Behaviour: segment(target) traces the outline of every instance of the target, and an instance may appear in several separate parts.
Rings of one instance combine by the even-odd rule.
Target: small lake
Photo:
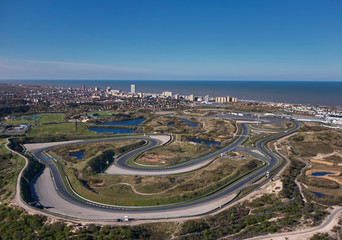
[[[72,157],[74,157],[78,160],[83,160],[84,156],[84,150],[80,150],[82,151],[73,152],[69,152],[69,156]]]
[[[103,128],[91,127],[93,128],[88,128],[89,131],[93,131],[97,133],[104,133],[121,134],[129,134],[136,133],[136,129],[120,128]]]
[[[188,141],[197,143],[202,144],[202,142],[204,142],[206,146],[210,146],[212,144],[217,147],[218,146],[222,145],[221,144],[220,142],[212,141],[206,141],[199,139],[188,139]]]
[[[177,124],[174,123],[170,123],[166,126],[175,126]]]
[[[330,174],[334,174],[330,172],[314,172],[316,173],[311,173],[311,176],[325,176]]]
[[[314,193],[316,197],[321,198],[327,195],[325,195],[325,194],[317,192],[312,192]]]
[[[127,120],[122,121],[108,122],[102,123],[98,125],[107,126],[137,126],[144,122],[147,119],[145,118],[141,118],[137,119]]]
[[[191,122],[187,119],[182,119],[184,123],[186,123],[190,125],[190,127],[197,127],[198,125],[198,123]]]

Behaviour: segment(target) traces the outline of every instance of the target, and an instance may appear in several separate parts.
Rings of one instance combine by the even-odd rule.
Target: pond
[[[327,172],[314,172],[316,173],[311,173],[311,176],[325,176],[330,174],[334,174],[335,173]]]
[[[120,128],[107,128],[91,127],[93,128],[88,128],[89,131],[93,131],[97,133],[105,133],[122,134],[129,134],[136,133],[136,129]]]
[[[106,126],[137,126],[144,122],[147,119],[145,118],[141,118],[137,119],[127,120],[111,122],[107,122],[99,124],[99,125]]]
[[[170,123],[166,126],[175,126],[177,124],[174,123]]]
[[[211,144],[212,144],[217,147],[218,146],[222,145],[221,144],[220,142],[212,141],[207,141],[199,139],[188,139],[188,141],[197,143],[202,144],[203,141],[206,146],[211,146]]]
[[[81,151],[73,152],[69,152],[69,156],[72,157],[74,157],[78,160],[83,160],[84,156],[84,150],[79,150]]]
[[[197,127],[198,125],[198,123],[191,122],[187,119],[182,119],[184,123],[186,123],[190,125],[190,127]]]
[[[312,192],[314,193],[316,197],[321,198],[327,195],[325,195],[325,194],[317,192]]]

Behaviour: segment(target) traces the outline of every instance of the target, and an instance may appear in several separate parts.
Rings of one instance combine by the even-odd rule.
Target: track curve
[[[107,212],[102,219],[108,219],[122,218],[124,214],[128,214],[133,218],[142,218],[146,219],[155,218],[181,217],[202,214],[218,208],[222,205],[222,200],[233,193],[243,188],[251,181],[261,176],[267,172],[272,170],[279,162],[278,158],[264,148],[265,143],[292,133],[300,127],[297,122],[293,121],[294,125],[292,129],[280,134],[259,140],[256,144],[256,148],[268,157],[263,157],[259,155],[258,158],[267,162],[266,166],[253,172],[247,176],[210,195],[184,202],[158,206],[146,206],[142,207],[120,206],[109,205],[98,203],[96,204],[81,200],[70,193],[64,183],[62,174],[61,176],[56,165],[52,159],[46,159],[43,152],[49,150],[54,147],[43,148],[30,151],[32,154],[46,164],[49,168],[51,172],[54,186],[60,197],[65,201],[81,209],[95,211],[102,213]],[[117,166],[127,171],[132,171],[136,174],[137,171],[143,174],[147,172],[152,173],[156,173],[156,175],[165,174],[172,170],[181,170],[187,167],[202,163],[224,152],[233,150],[246,139],[240,135],[233,143],[215,152],[200,158],[174,166],[170,166],[166,168],[156,168],[150,169],[138,168],[127,165],[127,161],[132,157],[141,152],[149,149],[157,145],[158,141],[155,139],[147,137],[143,138],[139,137],[133,137],[128,139],[145,139],[149,141],[147,145],[132,151],[124,155],[116,161]],[[117,139],[84,141],[72,144],[79,144],[122,140],[122,138]],[[242,136],[247,136],[249,131],[247,124],[241,124],[242,130]],[[41,193],[36,195],[37,202],[44,197]],[[45,191],[52,191],[51,188]],[[34,184],[40,181],[38,179]],[[35,187],[39,188],[39,184]]]

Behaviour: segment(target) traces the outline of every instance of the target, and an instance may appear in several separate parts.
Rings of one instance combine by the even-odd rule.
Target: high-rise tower
[[[135,86],[135,84],[131,84],[131,93],[134,94],[136,93]]]

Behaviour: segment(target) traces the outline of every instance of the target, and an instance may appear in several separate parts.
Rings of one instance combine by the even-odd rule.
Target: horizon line
[[[242,80],[230,79],[0,79],[0,81],[236,81],[234,82],[243,81],[257,81],[278,82],[342,82],[342,78],[341,80],[275,80],[270,80],[260,79],[250,80],[246,79]]]

